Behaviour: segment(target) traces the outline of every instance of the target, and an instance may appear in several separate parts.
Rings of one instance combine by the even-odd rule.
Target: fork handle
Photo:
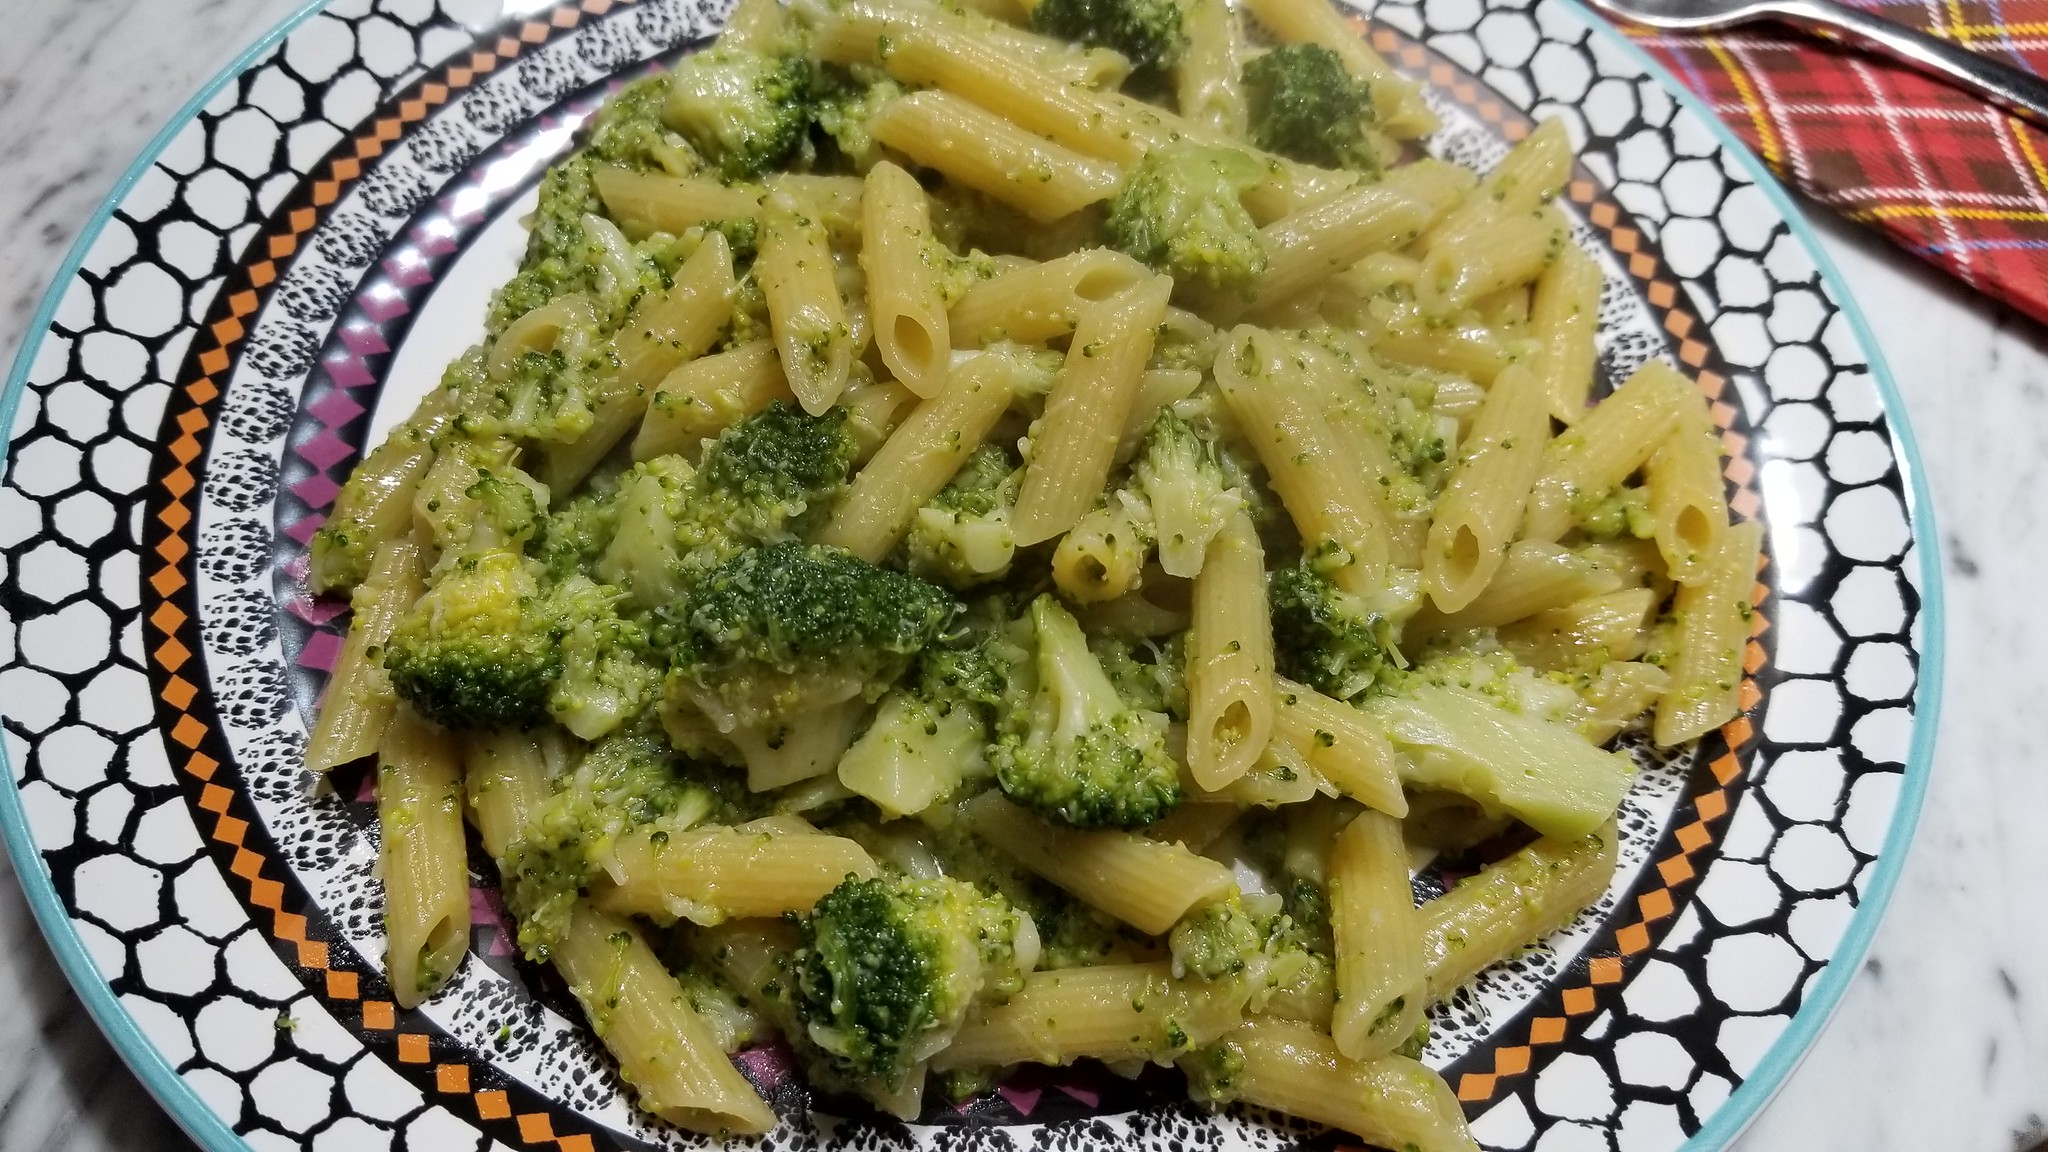
[[[1929,75],[1955,83],[2005,108],[2036,127],[2048,130],[2048,81],[2030,71],[2004,64],[1923,32],[1908,28],[1829,0],[1787,0],[1769,7],[1771,16],[1817,36],[1888,56]]]

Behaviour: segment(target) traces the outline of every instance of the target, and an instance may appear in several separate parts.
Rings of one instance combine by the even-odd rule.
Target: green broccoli
[[[1012,799],[1048,817],[1078,828],[1137,828],[1167,815],[1181,800],[1179,771],[1164,746],[1165,716],[1135,709],[1118,694],[1074,617],[1048,593],[1032,603],[1030,617],[1036,652],[1034,660],[1020,665],[1007,700],[1000,734],[988,751],[1002,790]]]
[[[528,553],[540,563],[549,580],[560,581],[580,572],[588,571],[606,551],[616,530],[618,519],[617,484],[608,477],[595,482],[572,499],[552,509],[541,521],[535,536],[528,546]]]
[[[1175,0],[1040,0],[1030,11],[1030,26],[1041,33],[1119,51],[1137,68],[1166,69],[1177,63],[1189,44],[1182,27],[1182,13]]]
[[[440,577],[418,604],[398,622],[382,655],[394,691],[430,719],[452,728],[528,727],[546,717],[548,700],[562,663],[559,626],[542,599],[534,567],[516,552],[505,550],[462,558]]]
[[[675,605],[665,610],[664,646],[674,652],[669,691],[695,703],[723,732],[738,726],[753,728],[860,696],[877,699],[953,616],[957,606],[943,590],[908,576],[868,564],[842,549],[789,542],[745,551],[702,576]]]
[[[1311,560],[1269,573],[1268,589],[1279,672],[1327,695],[1354,702],[1375,691],[1387,674],[1401,667],[1393,621],[1358,598],[1342,590],[1316,570]]]
[[[413,500],[416,524],[439,554],[436,574],[465,557],[494,551],[522,549],[539,529],[549,491],[509,462],[515,453],[511,443],[502,440],[480,443],[454,435],[442,437],[435,461],[421,481]]]
[[[597,740],[634,722],[661,698],[666,662],[653,650],[645,627],[617,612],[622,593],[580,575],[570,577],[551,589],[547,603],[560,634],[561,667],[549,695],[548,708],[555,720],[581,739]]]
[[[913,575],[960,590],[1001,579],[1009,573],[1016,546],[1008,518],[1021,486],[1023,470],[1012,452],[1003,446],[990,444],[977,449],[945,488],[926,506],[918,510],[904,544],[904,565]]]
[[[1174,976],[1204,982],[1231,981],[1246,991],[1246,1009],[1255,1013],[1296,1005],[1322,1012],[1333,970],[1325,953],[1306,937],[1284,911],[1279,897],[1263,894],[1212,901],[1187,913],[1168,935]]]
[[[1574,501],[1574,511],[1582,531],[1591,539],[1605,541],[1628,537],[1647,539],[1654,535],[1655,525],[1649,511],[1649,491],[1646,487],[1624,485],[1606,493],[1594,494],[1592,498]]]
[[[1132,478],[1143,491],[1151,512],[1159,564],[1169,575],[1191,578],[1199,574],[1209,544],[1245,503],[1212,445],[1170,407],[1160,413],[1132,466]]]
[[[844,69],[822,68],[818,77],[812,112],[818,125],[855,169],[863,172],[882,157],[881,147],[869,131],[869,121],[885,105],[905,93],[903,87],[873,66],[855,65]]]
[[[875,803],[886,819],[921,812],[952,795],[966,779],[986,773],[985,750],[1015,662],[1024,656],[995,633],[980,633],[960,644],[937,644],[924,650],[909,681],[885,696],[867,730],[840,759],[837,770],[840,783]]]
[[[1106,226],[1110,245],[1158,270],[1172,275],[1178,284],[1248,293],[1269,262],[1256,225],[1239,200],[1240,195],[1265,177],[1262,165],[1243,152],[1229,148],[1188,144],[1149,152],[1129,175],[1111,204]]]
[[[717,46],[685,56],[673,69],[661,119],[683,135],[727,183],[752,179],[783,161],[804,139],[811,117],[811,73],[809,63],[798,57],[771,56]]]
[[[854,1083],[876,1083],[882,1095],[900,1093],[927,1057],[947,1043],[977,999],[1008,1000],[1035,962],[1035,935],[1007,901],[957,879],[849,879],[820,900],[802,926],[802,945],[791,961],[797,1012],[805,1024],[805,1038],[824,1052],[827,1068]]]
[[[611,537],[595,570],[599,578],[628,590],[639,607],[655,608],[670,604],[705,572],[733,558],[749,546],[786,542],[807,533],[824,515],[845,485],[858,446],[841,407],[814,418],[791,406],[776,403],[727,429],[707,449],[699,467],[694,469],[680,456],[663,456],[636,465],[620,482]]]
[[[671,82],[665,73],[630,84],[596,113],[582,149],[549,169],[542,180],[527,246],[517,274],[495,296],[485,330],[494,339],[521,316],[567,292],[595,292],[608,257],[614,259],[625,238],[604,219],[602,198],[596,192],[592,172],[600,163],[686,175],[697,167],[685,140],[662,125],[661,114]],[[624,306],[643,284],[614,286],[604,311],[613,323],[624,318]],[[589,225],[594,219],[610,230],[603,243],[594,243]],[[676,237],[650,238],[652,245],[676,245]],[[651,274],[659,270],[649,265],[643,272]]]
[[[659,821],[666,830],[681,831],[709,818],[726,823],[747,819],[746,799],[732,788],[692,778],[658,740],[616,735],[593,745],[532,816],[523,834],[506,849],[501,865],[506,903],[520,922],[520,944],[529,959],[544,960],[564,930],[574,901],[599,871],[598,854],[624,832]]]
[[[442,387],[451,395],[458,411],[457,426],[471,437],[510,436],[533,444],[562,443],[577,439],[590,429],[595,419],[593,407],[608,369],[596,311],[577,300],[561,310],[565,322],[549,352],[528,349],[498,365],[478,346],[452,362],[442,377]]]
[[[1373,114],[1367,87],[1353,80],[1334,51],[1321,45],[1304,43],[1281,46],[1252,60],[1242,70],[1251,138],[1260,148],[1310,164],[1370,172],[1379,170],[1380,158],[1363,130]]]
[[[1133,706],[1144,711],[1165,713],[1175,719],[1185,721],[1188,715],[1187,685],[1185,663],[1185,633],[1175,633],[1161,640],[1150,638],[1125,639],[1113,636],[1090,637],[1089,646],[1120,697]]]

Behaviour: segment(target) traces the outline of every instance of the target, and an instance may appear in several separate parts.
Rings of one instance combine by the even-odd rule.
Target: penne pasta
[[[463,830],[462,752],[455,738],[419,717],[409,706],[394,713],[379,746],[378,815],[383,834],[379,846],[379,864],[384,883],[389,978],[393,999],[408,1009],[431,997],[453,977],[467,955],[470,926],[469,886]]]
[[[1474,602],[1495,577],[1524,514],[1549,435],[1548,398],[1539,381],[1519,365],[1501,372],[1485,399],[1442,495],[1438,499],[1424,554],[1423,583],[1432,603],[1441,613],[1454,614]]]
[[[804,913],[848,876],[871,877],[877,873],[873,860],[855,841],[822,833],[793,817],[794,830],[771,820],[733,827],[708,826],[675,831],[652,827],[639,829],[609,844],[598,857],[610,882],[592,895],[594,906],[609,913],[651,916],[658,921],[685,920],[711,926],[730,918],[778,917],[786,913]]]
[[[1695,583],[1679,585],[1672,612],[1677,625],[1675,654],[1664,666],[1672,679],[1668,691],[1658,700],[1653,734],[1658,744],[1669,746],[1697,737],[1733,718],[1739,712],[1745,653],[1752,630],[1752,599],[1762,540],[1761,523],[1751,520],[1726,528],[1718,550]]]
[[[1199,126],[1238,139],[1246,135],[1246,103],[1241,81],[1246,48],[1237,13],[1225,0],[1193,0],[1184,8],[1183,27],[1189,44],[1174,72],[1176,103],[1181,115]]]
[[[952,373],[951,382],[941,395],[922,401],[860,472],[817,540],[847,549],[871,563],[878,563],[900,543],[917,511],[937,496],[971,454],[980,447],[1009,406],[1012,396],[1009,365],[999,356],[986,355],[974,358]]]
[[[1637,659],[1646,651],[1649,626],[1661,598],[1651,589],[1635,588],[1593,596],[1534,614],[1499,629],[1498,641],[1525,665],[1544,671],[1568,671],[1576,666]]]
[[[1534,540],[1556,540],[1640,467],[1676,429],[1687,404],[1697,405],[1696,391],[1665,362],[1656,360],[1646,362],[1620,387],[1589,410],[1545,449],[1540,473],[1531,492],[1521,534]]]
[[[833,272],[833,261],[821,220],[787,193],[775,193],[763,200],[759,250],[754,269],[766,304],[783,373],[793,394],[806,412],[818,416],[831,407],[847,383],[855,351],[854,333]]]
[[[929,205],[924,190],[913,177],[894,164],[883,160],[868,171],[864,193],[861,264],[866,276],[870,321],[882,359],[896,379],[922,398],[936,396],[944,388],[952,344],[946,307],[940,289]]]
[[[1530,298],[1528,326],[1537,348],[1530,369],[1548,387],[1552,416],[1567,425],[1576,423],[1583,415],[1593,381],[1597,354],[1595,336],[1604,277],[1597,262],[1574,244],[1566,244],[1537,278]]]
[[[1397,818],[1407,815],[1408,803],[1404,793],[1399,759],[1384,730],[1369,715],[1354,707],[1281,676],[1275,682],[1278,705],[1274,733],[1274,749],[1284,747],[1342,795]]]
[[[1061,539],[1053,554],[1051,567],[1054,583],[1066,599],[1082,606],[1115,600],[1133,593],[1139,586],[1149,553],[1140,524],[1120,500],[1113,498],[1109,504],[1086,513]]]
[[[1026,1061],[1061,1065],[1083,1058],[1114,1062],[1150,1060],[1163,1063],[1226,1034],[1241,1023],[1246,988],[1226,981],[1213,984],[1173,979],[1171,965],[1163,962],[1114,964],[1033,973],[1009,1000],[967,1021],[951,1044],[936,1055],[932,1066],[938,1070],[996,1067]]]
[[[1075,831],[1051,826],[1010,803],[999,791],[987,791],[962,807],[962,813],[975,833],[1034,873],[1094,907],[1145,932],[1157,935],[1168,931],[1190,908],[1225,896],[1237,886],[1229,868],[1178,846],[1119,831]]]
[[[744,418],[779,401],[794,405],[797,401],[785,378],[775,344],[759,340],[690,361],[665,376],[655,389],[630,452],[636,461],[677,453],[696,459],[703,443]]]
[[[1327,865],[1335,995],[1330,1031],[1337,1049],[1349,1060],[1366,1060],[1387,1054],[1407,1042],[1422,1023],[1426,1004],[1421,919],[1415,908],[1409,880],[1408,855],[1398,818],[1369,810],[1357,814],[1333,839]]]
[[[1615,871],[1618,837],[1612,822],[1580,836],[1541,839],[1459,883],[1445,895],[1421,905],[1421,938],[1430,1002],[1441,1001],[1487,967],[1511,956],[1529,941],[1538,940],[1564,927],[1604,892]]]
[[[1053,222],[1113,195],[1121,180],[1121,172],[1112,164],[1085,156],[1031,133],[967,101],[943,91],[925,91],[897,99],[876,113],[868,126],[877,140],[914,161],[1006,204],[1040,222]]]
[[[1590,559],[1559,545],[1525,539],[1509,546],[1498,569],[1483,591],[1460,611],[1444,615],[1426,607],[1408,622],[1406,633],[1416,635],[1439,634],[1482,628],[1495,628],[1589,597],[1617,591],[1621,586],[1621,577]]]
[[[379,656],[396,623],[424,593],[419,551],[409,538],[384,543],[374,553],[367,576],[351,595],[352,619],[331,672],[305,753],[305,766],[315,772],[325,772],[375,753],[399,703]]]
[[[1012,522],[1019,547],[1050,539],[1072,528],[1090,508],[1108,478],[1116,447],[1133,403],[1174,283],[1161,275],[1132,286],[1081,318],[1063,365],[1032,437],[1030,456]]]
[[[1643,465],[1644,482],[1649,494],[1649,515],[1658,549],[1663,555],[1669,576],[1682,585],[1704,579],[1729,526],[1720,437],[1702,401],[1693,393],[1677,401],[1679,415],[1673,432]]]
[[[573,442],[548,446],[542,457],[540,477],[553,491],[572,490],[642,418],[653,390],[671,371],[707,351],[730,320],[737,287],[729,244],[720,233],[707,233],[699,246],[676,272],[668,291],[643,296],[633,307],[619,331],[613,336],[608,357],[614,365],[593,407],[591,428]]]
[[[1084,313],[1102,306],[1117,295],[1153,277],[1148,268],[1128,256],[1108,249],[1091,248],[1050,261],[1010,270],[971,287],[947,312],[954,347],[971,348],[1002,340],[1034,345],[1073,332]]]
[[[1331,1037],[1309,1026],[1268,1017],[1245,1025],[1223,1041],[1236,1066],[1230,1080],[1235,1099],[1348,1131],[1375,1146],[1427,1152],[1477,1152],[1479,1147],[1467,1131],[1461,1105],[1439,1074],[1417,1061],[1391,1054],[1360,1062],[1344,1058]]]
[[[1197,786],[1206,791],[1218,790],[1247,773],[1272,737],[1275,708],[1274,656],[1271,620],[1264,587],[1264,553],[1250,516],[1239,510],[1208,547],[1206,559],[1195,583],[1186,668],[1189,702],[1186,762]]]
[[[1390,556],[1390,540],[1379,498],[1347,464],[1348,452],[1322,412],[1321,396],[1272,333],[1246,325],[1233,330],[1215,365],[1216,381],[1236,421],[1267,470],[1270,481],[1306,543],[1324,557],[1334,581],[1356,595],[1376,592]]]

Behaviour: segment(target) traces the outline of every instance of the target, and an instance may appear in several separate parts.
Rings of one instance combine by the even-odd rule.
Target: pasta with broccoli
[[[776,1117],[727,1055],[779,1034],[818,1086],[906,1118],[1025,1062],[1178,1065],[1198,1101],[1271,1106],[1420,1152],[1476,1148],[1449,1087],[1419,1059],[1432,1006],[1488,965],[1569,922],[1608,886],[1631,760],[1605,745],[1626,727],[1666,745],[1726,724],[1738,709],[1759,527],[1729,521],[1716,432],[1697,388],[1659,361],[1591,405],[1600,271],[1552,202],[1571,170],[1563,131],[1543,126],[1485,174],[1422,155],[1434,116],[1324,0],[746,1],[721,41],[617,92],[543,180],[520,270],[489,302],[485,337],[349,480],[311,546],[310,590],[352,597],[355,620],[308,759],[321,772],[381,751],[389,979],[401,1005],[430,999],[464,962],[463,814],[496,866],[524,955],[558,968],[649,1113],[707,1133],[761,1133]],[[1405,872],[1416,849],[1494,843],[1478,874],[1417,906]]]

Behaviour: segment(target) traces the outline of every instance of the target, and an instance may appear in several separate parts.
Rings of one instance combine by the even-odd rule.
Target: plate
[[[0,500],[0,713],[6,720],[0,822],[37,917],[87,1006],[152,1092],[208,1149],[690,1148],[708,1143],[641,1118],[560,988],[513,956],[494,889],[478,880],[471,957],[449,991],[416,1012],[396,1009],[383,982],[373,808],[360,772],[317,790],[297,756],[345,621],[345,605],[304,595],[305,544],[357,457],[480,331],[484,299],[516,260],[533,183],[608,89],[715,33],[722,13],[692,0],[564,0],[514,5],[523,14],[481,32],[414,0],[336,1],[266,37],[175,118],[115,189],[46,298],[0,402],[9,437]],[[1696,375],[1723,432],[1732,508],[1768,526],[1740,718],[1676,760],[1645,756],[1623,813],[1623,862],[1612,890],[1571,928],[1483,978],[1444,1009],[1430,1049],[1489,1149],[1721,1149],[1783,1081],[1842,995],[1896,879],[1927,778],[1940,665],[1938,568],[1908,431],[1868,335],[1799,215],[1751,156],[1647,58],[1570,0],[1387,0],[1358,29],[1427,91],[1446,124],[1431,148],[1468,164],[1489,165],[1539,117],[1565,119],[1582,153],[1562,203],[1606,268],[1599,372],[1609,385],[1650,355],[1670,355]],[[810,1097],[779,1048],[739,1056],[784,1119],[768,1148],[1284,1148],[1317,1136],[1271,1116],[1192,1109],[1164,1072],[1127,1081],[1090,1069],[1036,1070],[910,1126]]]

